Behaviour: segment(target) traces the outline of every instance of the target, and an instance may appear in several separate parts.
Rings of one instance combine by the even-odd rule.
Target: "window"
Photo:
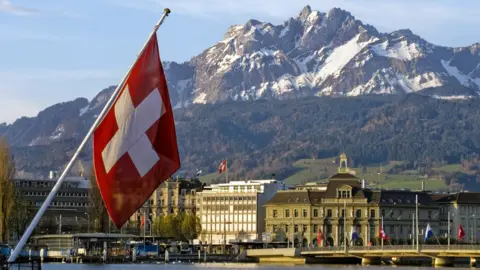
[[[303,217],[307,217],[308,213],[307,215],[307,209],[303,209]]]
[[[332,217],[332,209],[328,209],[327,212],[327,217]]]
[[[375,218],[375,210],[373,209],[371,209],[370,213],[370,217],[373,218]]]
[[[342,209],[341,212],[341,217],[345,217],[345,209]]]
[[[318,225],[316,224],[314,225],[313,226],[313,232],[316,232],[314,233],[318,232]]]
[[[294,225],[294,232],[297,233],[299,228],[298,229],[298,225]]]
[[[302,230],[305,234],[308,230],[307,229],[307,225],[302,225]]]
[[[381,210],[381,217],[385,217],[385,210],[383,210],[385,209]]]
[[[294,217],[298,217],[299,213],[298,214],[298,209],[294,209]]]
[[[277,225],[273,225],[273,229],[272,232],[277,232],[278,228],[278,226]]]
[[[432,211],[428,211],[428,219],[431,220],[432,218]]]
[[[357,218],[361,218],[361,211],[362,210],[358,209],[356,211],[356,216]]]
[[[290,213],[289,209],[286,209],[285,212],[285,217],[288,217],[286,218],[290,217]]]
[[[313,211],[313,215],[314,217],[318,217],[318,209],[314,209]]]
[[[288,233],[289,231],[289,226],[287,225],[285,225],[285,232]]]
[[[278,217],[278,211],[277,210],[273,210],[273,216],[274,218]]]

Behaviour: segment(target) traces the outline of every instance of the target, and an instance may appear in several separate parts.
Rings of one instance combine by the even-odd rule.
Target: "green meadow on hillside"
[[[367,186],[373,188],[396,189],[411,189],[416,190],[420,189],[423,181],[426,189],[434,191],[448,189],[447,184],[438,176],[432,176],[428,177],[420,175],[419,171],[413,170],[407,170],[394,174],[387,173],[394,165],[401,165],[404,161],[392,161],[380,164],[350,168],[358,178],[366,180]],[[293,165],[298,170],[284,180],[286,184],[293,185],[327,180],[331,176],[337,172],[338,168],[338,163],[336,158],[328,158],[324,159],[303,159],[296,161]],[[212,173],[200,176],[200,180],[208,184],[212,182],[226,182],[226,174]],[[439,167],[435,167],[431,169],[435,172],[445,172],[450,173],[459,172],[463,172],[461,164],[449,164]],[[231,177],[229,180],[239,180]]]

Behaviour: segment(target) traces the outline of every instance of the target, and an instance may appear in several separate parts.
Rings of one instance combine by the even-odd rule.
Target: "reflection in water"
[[[428,270],[433,269],[437,270],[442,269],[457,269],[460,267],[450,268],[418,267],[382,266],[373,266],[363,267],[355,265],[294,265],[269,265],[247,264],[226,264],[220,263],[212,264],[206,263],[208,264],[167,264],[169,265],[161,264],[127,264],[107,265],[65,264],[44,264],[42,269],[47,270],[59,270],[68,268],[68,270],[112,270],[129,269],[148,270],[152,269],[159,270],[197,270],[195,269],[204,270],[208,268],[214,270],[220,270],[224,269],[229,270],[243,269],[274,270],[300,270],[320,269],[325,270],[341,269],[362,268],[373,270],[393,269],[398,270],[406,269],[413,270]]]

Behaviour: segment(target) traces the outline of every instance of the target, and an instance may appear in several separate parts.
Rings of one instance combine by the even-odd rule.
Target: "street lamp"
[[[89,214],[85,212],[85,215],[87,215],[87,223],[88,233],[90,233],[90,218]]]

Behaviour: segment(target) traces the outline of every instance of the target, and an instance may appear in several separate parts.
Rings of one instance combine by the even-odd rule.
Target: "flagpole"
[[[412,241],[412,249],[415,249],[415,236],[416,238],[415,233],[416,233],[415,226],[415,215],[412,214],[412,233],[411,237]]]
[[[416,205],[416,239],[417,249],[418,253],[420,251],[419,244],[419,217],[418,200],[418,194],[416,194],[416,201],[415,199]]]
[[[450,249],[450,211],[448,211],[448,230],[447,241],[448,249]]]
[[[381,229],[383,232],[381,236],[381,247],[383,250],[384,241],[385,236],[384,238],[385,231],[384,228],[384,224],[383,220],[384,218],[385,217],[381,216]]]
[[[343,237],[344,249],[345,253],[347,253],[347,243],[346,238],[347,240],[347,234],[346,236],[347,232],[346,227],[347,226],[346,221],[346,215],[347,217],[346,208],[346,199],[344,199],[344,215],[343,219],[344,227],[344,233]]]
[[[224,160],[226,161],[226,183],[228,183],[228,159]]]
[[[119,84],[117,86],[113,93],[96,119],[88,132],[80,144],[49,194],[33,219],[29,226],[16,246],[8,260],[8,262],[14,262],[36,226],[37,226],[41,218],[51,203],[56,194],[60,189],[65,178],[78,156],[85,146],[95,130],[118,95],[130,73],[133,67],[140,57],[151,39],[156,33],[158,29],[171,11],[166,7],[162,16],[150,34],[147,40],[142,47],[135,60],[131,65]]]

